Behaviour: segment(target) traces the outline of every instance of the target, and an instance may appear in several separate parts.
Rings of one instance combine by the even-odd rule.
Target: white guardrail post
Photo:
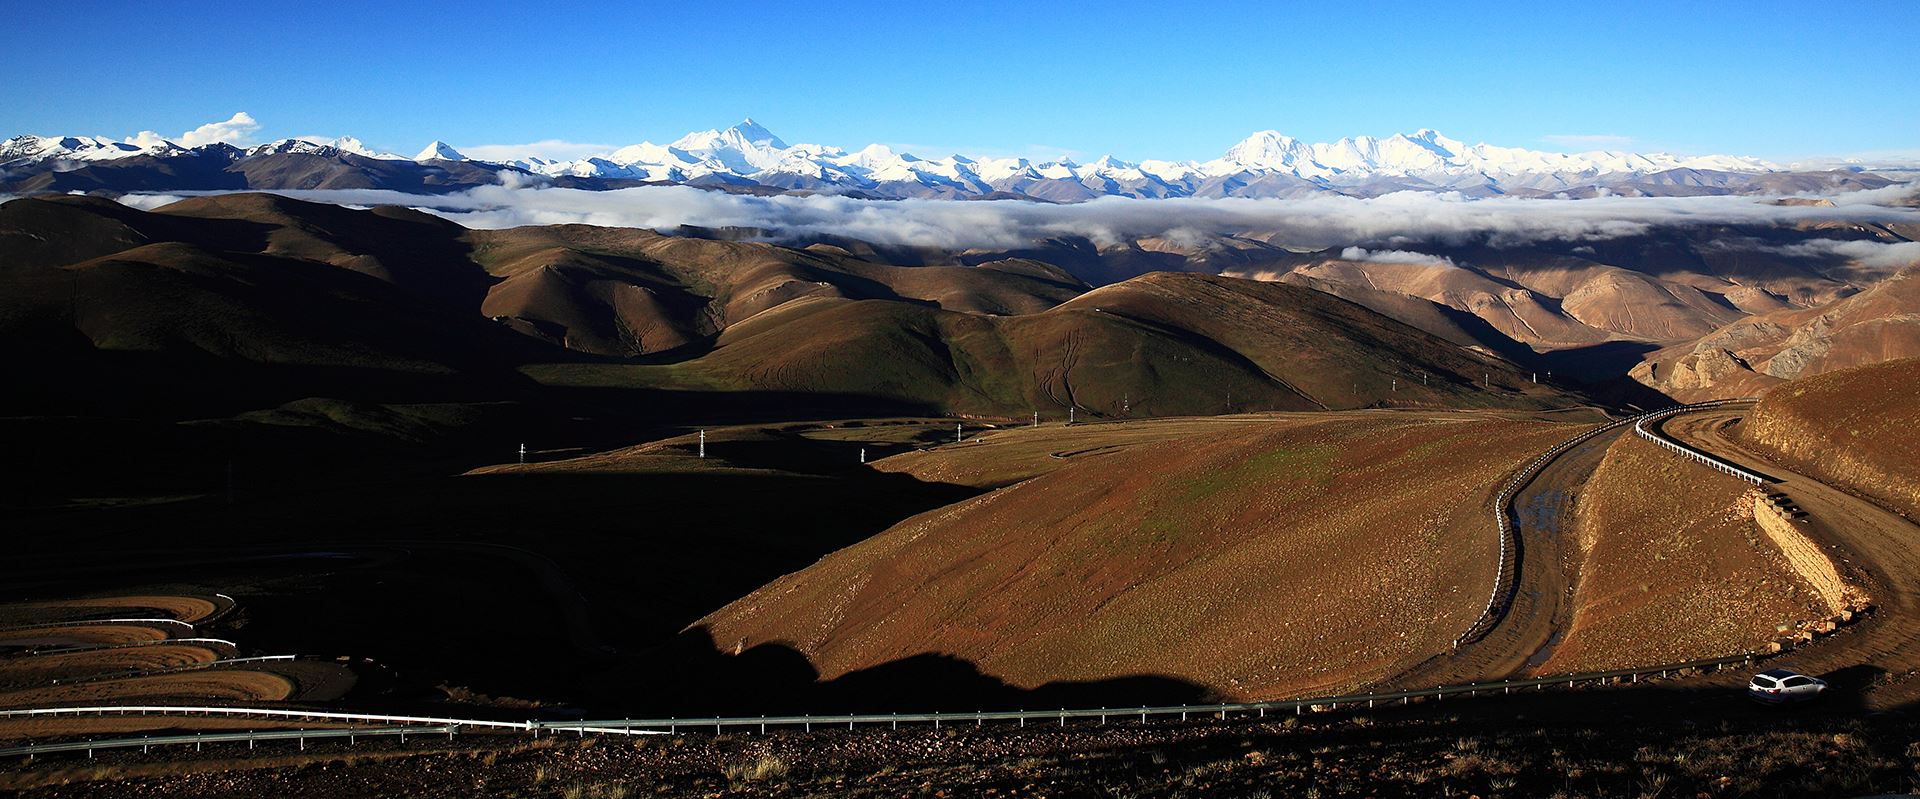
[[[1721,472],[1755,485],[1764,485],[1769,479],[1705,452],[1695,449],[1648,428],[1647,424],[1684,412],[1734,403],[1754,402],[1751,398],[1712,401],[1674,407],[1637,417],[1634,427],[1635,433],[1640,437],[1657,445]]]

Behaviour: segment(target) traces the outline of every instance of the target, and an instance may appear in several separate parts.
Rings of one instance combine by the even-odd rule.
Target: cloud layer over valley
[[[835,196],[746,196],[679,186],[590,191],[520,185],[483,187],[446,195],[422,195],[383,190],[276,191],[295,198],[356,206],[399,205],[420,208],[476,229],[571,223],[670,230],[683,226],[752,228],[775,240],[839,235],[880,244],[962,249],[1019,247],[1049,237],[1082,236],[1103,244],[1157,235],[1187,242],[1218,235],[1253,233],[1294,248],[1367,247],[1366,260],[1390,259],[1419,243],[1516,245],[1546,241],[1592,241],[1639,235],[1658,227],[1702,225],[1784,225],[1837,222],[1920,225],[1920,208],[1884,205],[1912,194],[1912,185],[1832,196],[1832,204],[1778,203],[1764,196],[1604,197],[1577,200],[1508,198],[1470,199],[1452,194],[1406,192],[1365,199],[1334,195],[1280,200],[1228,198],[1139,200],[1112,196],[1067,206],[1023,201],[864,200]],[[1882,259],[1901,246],[1846,241],[1848,257]],[[127,204],[151,209],[183,197],[167,193],[123,196]]]

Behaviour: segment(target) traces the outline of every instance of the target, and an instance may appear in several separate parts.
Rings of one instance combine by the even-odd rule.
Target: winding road
[[[1571,623],[1573,609],[1571,595],[1575,582],[1578,552],[1569,528],[1575,499],[1618,436],[1633,434],[1628,425],[1598,435],[1561,453],[1513,495],[1517,562],[1511,603],[1491,631],[1447,656],[1430,659],[1391,680],[1392,685],[1410,687],[1491,679],[1525,674],[1545,660]]]
[[[1857,694],[1867,708],[1892,708],[1920,698],[1920,553],[1920,525],[1870,502],[1785,467],[1753,451],[1735,435],[1735,426],[1751,407],[1734,405],[1678,414],[1662,421],[1657,429],[1676,440],[1777,480],[1767,488],[1787,495],[1810,515],[1809,533],[1827,548],[1848,579],[1866,588],[1876,607],[1867,617],[1836,634],[1775,658],[1778,665],[1812,674],[1828,676],[1838,689]]]

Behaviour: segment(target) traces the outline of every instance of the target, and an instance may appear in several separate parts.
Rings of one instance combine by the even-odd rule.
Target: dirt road
[[[1867,618],[1832,636],[1776,658],[1777,665],[1827,677],[1842,694],[1855,697],[1867,708],[1890,708],[1920,698],[1920,578],[1920,526],[1881,507],[1775,463],[1744,447],[1735,435],[1737,422],[1750,410],[1747,406],[1725,406],[1708,410],[1679,414],[1664,421],[1661,429],[1674,439],[1780,481],[1767,487],[1786,494],[1810,514],[1809,534],[1827,548],[1846,578],[1866,588],[1876,608]]]
[[[1397,687],[1424,687],[1440,684],[1454,684],[1525,675],[1533,667],[1545,662],[1572,620],[1571,592],[1577,576],[1578,550],[1570,528],[1575,498],[1619,435],[1632,433],[1626,426],[1598,435],[1558,456],[1512,498],[1518,543],[1517,580],[1511,605],[1499,623],[1483,637],[1453,653],[1432,659],[1392,680]],[[1495,522],[1490,512],[1485,521],[1491,535]]]

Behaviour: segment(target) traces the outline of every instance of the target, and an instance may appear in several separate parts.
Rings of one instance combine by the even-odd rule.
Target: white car
[[[1827,689],[1827,683],[1823,680],[1786,669],[1773,669],[1754,675],[1748,686],[1748,697],[1763,703],[1781,703],[1811,700],[1821,695]]]

